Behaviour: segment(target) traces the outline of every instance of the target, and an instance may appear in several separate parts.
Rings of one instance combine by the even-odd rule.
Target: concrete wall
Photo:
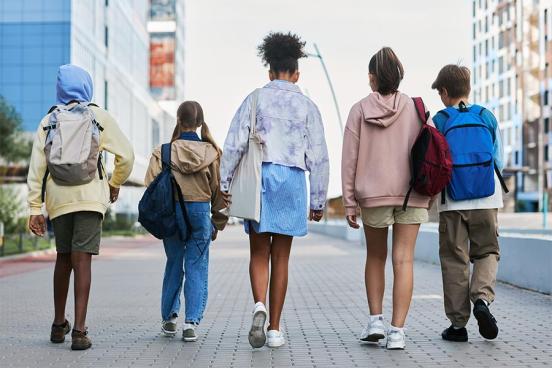
[[[497,277],[499,281],[548,294],[552,294],[552,237],[539,234],[524,234],[505,231],[500,236],[501,258]],[[416,260],[439,265],[438,242],[438,231],[435,223],[422,226],[417,242],[415,256]],[[362,230],[354,230],[349,228],[342,222],[331,222],[327,223],[310,223],[309,231],[352,241],[364,247],[365,241]]]

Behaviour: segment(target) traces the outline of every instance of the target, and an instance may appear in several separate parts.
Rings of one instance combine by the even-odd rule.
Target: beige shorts
[[[396,223],[399,224],[420,224],[428,222],[428,210],[424,208],[407,207],[406,211],[402,211],[402,207],[384,206],[386,207],[362,208],[361,211],[361,215],[363,224],[374,228],[384,228],[392,225]]]

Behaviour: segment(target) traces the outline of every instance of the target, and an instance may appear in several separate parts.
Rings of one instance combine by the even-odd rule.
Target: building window
[[[486,16],[485,19],[485,31],[487,34],[489,29],[488,24],[488,16]]]
[[[104,82],[104,106],[105,110],[108,110],[108,83],[106,79]]]
[[[104,29],[104,44],[106,48],[109,46],[109,30],[107,26],[105,26]]]
[[[515,164],[518,165],[519,163],[519,151],[515,151]]]
[[[546,107],[549,103],[549,92],[547,89],[545,92],[544,90],[543,103]]]
[[[550,120],[549,118],[545,118],[544,121],[544,132],[547,133],[549,132],[550,124],[549,126]]]
[[[105,0],[105,7],[108,7],[109,5],[109,0]]]
[[[475,41],[476,35],[476,24],[474,21],[473,26],[473,38]]]
[[[486,40],[485,41],[485,56],[488,56],[489,54],[489,43],[488,39]]]
[[[504,71],[504,61],[503,56],[500,56],[498,60],[498,71],[499,75],[503,73]]]
[[[475,45],[473,47],[473,62],[475,63],[477,59],[477,49]]]
[[[547,161],[549,160],[549,146],[547,145],[545,145],[544,150],[544,160]]]
[[[476,1],[474,0],[472,4],[472,14],[474,18],[476,15]]]

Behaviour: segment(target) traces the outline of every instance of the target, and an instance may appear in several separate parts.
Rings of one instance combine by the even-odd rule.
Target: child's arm
[[[486,109],[482,112],[482,117],[485,121],[490,126],[494,129],[495,134],[494,149],[494,154],[493,152],[495,162],[499,170],[502,171],[504,167],[504,158],[502,138],[502,133],[499,126],[498,122],[496,118],[492,112]]]
[[[227,207],[226,202],[221,191],[220,186],[219,161],[217,160],[210,165],[210,186],[212,194],[211,201],[211,213],[212,215],[211,220],[214,226],[217,231],[222,231],[225,227],[228,220],[228,216],[220,212],[223,209]]]
[[[358,158],[360,127],[362,113],[358,104],[357,104],[352,107],[348,117],[345,129],[342,150],[342,183],[343,203],[345,208],[346,216],[356,216],[357,212],[358,203],[355,196],[355,189],[356,171]]]
[[[306,166],[310,173],[309,179],[310,183],[310,210],[320,211],[324,209],[326,201],[329,179],[329,160],[327,147],[321,115],[317,107],[313,103],[310,108],[311,110],[307,118],[306,129],[307,127],[307,149],[305,155],[305,160]]]
[[[244,153],[248,146],[249,133],[250,127],[251,101],[252,93],[242,102],[231,123],[224,145],[223,154],[220,165],[221,190],[228,191],[228,190],[236,169]]]
[[[160,152],[159,149],[156,149],[151,156],[149,165],[147,169],[144,181],[146,186],[150,186],[148,185],[160,174],[161,170],[161,165],[158,152]]]

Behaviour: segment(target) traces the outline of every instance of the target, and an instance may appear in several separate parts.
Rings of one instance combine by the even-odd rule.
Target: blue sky
[[[223,0],[219,1],[187,0],[186,5],[186,98],[199,101],[204,107],[206,118],[216,139],[222,144],[231,119],[243,98],[255,88],[264,85],[268,80],[267,71],[256,54],[256,47],[268,31],[290,31],[300,34],[307,43],[307,52],[313,52],[312,43],[317,43],[329,69],[344,122],[351,106],[370,92],[367,77],[367,67],[370,57],[382,46],[392,46],[405,67],[405,78],[400,90],[412,96],[422,96],[431,111],[435,112],[442,107],[436,93],[430,86],[441,66],[458,62],[471,67],[471,2],[454,0],[400,0],[375,1],[347,0],[336,1],[322,0],[284,0],[276,1],[254,0]],[[340,179],[341,136],[331,95],[320,62],[314,58],[300,60],[301,77],[298,84],[319,106],[324,120],[331,162],[330,196],[341,194]]]

